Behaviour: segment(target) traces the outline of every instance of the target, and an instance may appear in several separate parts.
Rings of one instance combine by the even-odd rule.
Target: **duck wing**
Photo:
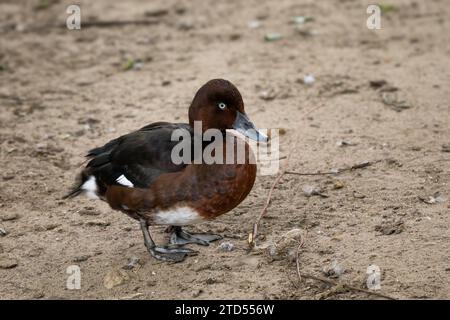
[[[82,171],[74,188],[64,198],[72,197],[80,194],[83,190],[92,196],[103,196],[106,191],[108,186],[116,184],[129,187],[144,188],[148,188],[156,178],[165,173],[181,171],[186,167],[186,164],[174,164],[171,158],[172,149],[180,141],[171,141],[173,131],[178,129],[187,130],[192,138],[192,130],[188,124],[176,124],[164,122],[156,122],[133,132],[110,141],[103,146],[90,150],[87,155],[90,160],[83,171]]]

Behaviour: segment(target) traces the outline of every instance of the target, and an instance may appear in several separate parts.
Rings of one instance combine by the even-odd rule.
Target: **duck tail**
[[[75,183],[72,187],[69,192],[64,195],[61,199],[62,200],[70,199],[75,197],[79,195],[84,191],[82,187],[88,179],[88,175],[86,171],[87,170],[83,170],[78,176]]]

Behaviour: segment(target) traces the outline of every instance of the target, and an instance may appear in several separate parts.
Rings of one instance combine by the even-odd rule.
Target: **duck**
[[[92,198],[107,202],[112,209],[124,213],[139,223],[146,249],[155,259],[174,263],[183,261],[187,256],[195,255],[199,252],[184,246],[189,243],[207,246],[212,242],[223,239],[221,235],[200,233],[195,234],[185,231],[182,227],[214,219],[236,208],[249,194],[254,184],[257,171],[255,158],[246,139],[254,140],[258,143],[267,143],[268,137],[262,131],[258,130],[245,112],[243,99],[237,87],[227,80],[221,79],[212,79],[198,89],[189,107],[187,123],[154,122],[128,134],[123,135],[87,152],[87,164],[77,175],[76,183],[62,199],[70,199],[82,194]],[[170,235],[168,244],[162,245],[155,244],[150,233],[150,226],[165,225]],[[180,132],[188,146],[179,153],[186,161],[174,161],[174,151],[180,143],[180,139],[174,139],[174,134]],[[216,160],[230,160],[224,158],[231,154],[232,161],[200,161],[208,148]],[[243,161],[237,161],[237,150],[241,147],[245,150]],[[216,133],[215,138],[204,139],[208,130]]]

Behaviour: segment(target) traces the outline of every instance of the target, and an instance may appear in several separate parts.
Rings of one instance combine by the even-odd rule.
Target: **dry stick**
[[[300,253],[300,250],[303,246],[305,242],[304,237],[300,234],[300,241],[296,253],[296,262],[297,274],[300,282],[302,281],[302,277],[312,279],[326,283],[335,286],[340,285],[349,290],[362,292],[367,294],[376,296],[391,300],[396,300],[398,299],[387,295],[372,291],[356,287],[340,282],[334,281],[330,279],[301,272],[300,267],[300,261],[299,257]]]
[[[304,242],[304,238],[300,233],[300,240],[299,244],[297,248],[296,255],[296,261],[297,273],[300,281],[302,280],[301,276],[300,267],[299,256],[301,247],[303,247],[305,240]]]
[[[100,20],[82,21],[80,25],[81,29],[86,28],[99,27],[97,28],[118,27],[130,25],[152,25],[160,23],[161,21],[157,19],[141,19],[139,20]],[[49,24],[51,25],[46,25],[25,30],[25,31],[30,32],[43,31],[54,28],[67,28],[67,24]]]
[[[115,26],[136,25],[151,25],[156,24],[160,22],[159,20],[154,20],[147,19],[143,20],[126,20],[94,21],[90,21],[82,22],[81,25],[82,28],[95,27],[110,27]]]
[[[290,152],[288,156],[284,167],[279,174],[275,180],[271,187],[265,204],[255,222],[252,231],[249,235],[248,240],[249,247],[250,249],[254,248],[258,230],[259,223],[262,218],[266,213],[270,204],[273,191],[274,191],[275,187],[279,182],[283,176],[286,172],[286,168],[288,167],[290,159],[292,154],[296,149],[297,144],[300,139],[295,139],[294,145]],[[303,114],[302,118],[314,111],[315,111],[322,107],[323,105],[318,106],[318,107],[308,110]]]
[[[366,168],[367,167],[382,161],[383,160],[377,160],[373,161],[368,161],[345,168],[336,170],[338,171],[332,172],[333,171],[327,172],[306,173],[290,171],[285,171],[285,174],[299,175],[302,176],[323,175],[332,175],[339,174],[343,172],[350,171],[358,169]]]
[[[391,300],[399,300],[396,298],[391,296],[376,292],[356,287],[340,282],[334,281],[333,280],[318,276],[310,275],[311,274],[300,273],[301,276],[305,278],[313,279],[319,281],[335,286],[340,285],[349,290],[362,292],[371,295],[380,297]]]

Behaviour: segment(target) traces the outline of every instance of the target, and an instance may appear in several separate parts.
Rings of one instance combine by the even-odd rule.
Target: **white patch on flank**
[[[117,182],[122,185],[125,186],[130,187],[134,187],[133,183],[127,179],[124,175],[119,176],[116,180],[116,182]]]
[[[86,195],[90,198],[95,199],[99,199],[98,195],[97,194],[98,187],[97,186],[96,179],[94,176],[90,176],[89,178],[81,187],[82,190],[86,191]]]
[[[164,211],[160,211],[153,215],[154,223],[167,225],[182,226],[192,224],[202,221],[201,216],[194,210],[188,207],[181,207],[173,209]]]

